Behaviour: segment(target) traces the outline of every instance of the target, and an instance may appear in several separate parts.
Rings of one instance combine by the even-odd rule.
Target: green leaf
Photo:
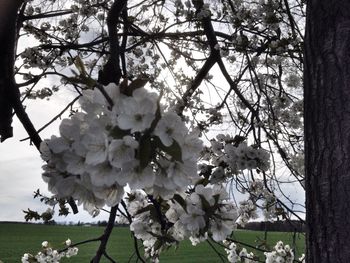
[[[147,166],[150,162],[152,159],[153,153],[151,141],[151,137],[147,135],[145,137],[145,135],[140,138],[138,154],[137,155],[138,160],[139,158],[140,164],[140,169],[142,170],[147,167]]]
[[[41,217],[38,213],[38,212],[31,210],[28,208],[28,211],[24,211],[23,209],[23,211],[25,214],[25,218],[26,222],[27,222],[34,219],[36,222],[36,220],[40,220],[41,218]]]
[[[127,87],[123,86],[123,90],[121,90],[123,94],[127,95],[128,96],[132,96],[133,91],[137,89],[141,88],[145,86],[149,80],[148,78],[144,77],[139,77],[131,82]],[[125,83],[124,84],[125,86]]]
[[[87,87],[92,88],[96,86],[97,84],[97,83],[94,79],[87,75],[81,75],[80,77],[81,83],[85,84]]]
[[[74,77],[70,77],[66,78],[72,83],[85,84],[88,88],[92,88],[96,86],[97,83],[96,80],[95,80],[89,76],[85,68],[85,66],[82,60],[79,56],[76,56],[73,62],[76,68],[79,72],[79,75],[74,69],[70,69]]]
[[[80,73],[81,75],[86,76],[87,74],[84,63],[83,63],[82,59],[78,56],[76,56],[74,60],[74,64]]]
[[[220,194],[217,194],[213,196],[215,201],[215,205],[217,205],[219,202]]]
[[[245,141],[246,137],[241,136],[237,135],[236,135],[231,142],[233,143],[235,147],[238,147],[239,144]]]
[[[160,107],[160,101],[161,95],[158,99],[157,104],[157,109],[155,114],[155,118],[152,122],[149,129],[150,132],[153,132],[157,124],[161,118]]]
[[[181,147],[178,143],[177,141],[173,140],[173,141],[172,145],[168,146],[166,146],[160,141],[159,137],[155,137],[155,142],[158,147],[166,153],[170,155],[174,160],[182,163],[183,162],[182,157],[182,151]]]
[[[209,184],[209,179],[207,177],[203,177],[205,178],[202,178],[196,182],[195,186],[200,185],[201,185],[205,186]]]
[[[129,23],[134,23],[136,21],[136,17],[134,16],[129,16],[128,15],[127,20]]]
[[[152,206],[154,205],[150,204],[148,205],[147,206],[142,208],[137,211],[136,215],[142,214],[142,213],[150,211],[155,208]]]
[[[154,249],[155,251],[159,250],[162,246],[162,242],[158,239],[155,243],[154,245]]]
[[[180,146],[177,141],[173,140],[173,142],[171,146],[168,147],[167,146],[165,151],[175,159],[176,161],[183,162],[182,157],[182,150]]]
[[[118,127],[119,126],[114,126],[116,127],[111,128],[109,132],[109,135],[113,137],[115,139],[121,139],[125,136],[129,134],[129,130],[123,130]]]
[[[170,246],[166,244],[171,244],[173,243],[178,244],[178,241],[175,239],[169,234],[164,234],[166,235],[160,234],[161,235],[151,232],[147,232],[154,237],[156,237],[161,244],[162,244],[163,248],[164,249],[168,250],[168,249],[173,246]],[[164,245],[166,246],[163,246]]]
[[[145,86],[149,80],[148,78],[140,78],[142,77],[138,78],[134,80],[130,83],[128,88],[133,91],[139,88],[141,88]]]
[[[70,69],[72,74],[77,77],[79,76],[78,71],[77,73],[74,69]]]
[[[156,209],[153,204],[150,204],[145,207],[144,207],[137,211],[136,215],[138,215],[146,212],[150,212],[150,218],[153,219],[153,220],[158,222],[158,214],[156,210]]]
[[[203,209],[204,210],[209,212],[210,210],[211,212],[211,206],[204,196],[200,195],[198,196],[200,197]]]
[[[186,202],[179,194],[175,194],[173,197],[174,200],[178,203],[179,203],[182,208],[187,212],[187,207]]]

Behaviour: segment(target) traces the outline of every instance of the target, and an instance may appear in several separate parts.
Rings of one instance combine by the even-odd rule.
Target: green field
[[[5,263],[15,263],[20,262],[21,257],[25,252],[35,253],[40,250],[42,241],[48,240],[55,248],[62,248],[62,242],[69,238],[74,242],[77,242],[97,237],[103,233],[104,228],[100,227],[64,226],[56,226],[25,224],[2,223],[0,226],[0,259]],[[190,242],[183,242],[177,250],[171,249],[161,254],[160,262],[173,263],[179,262],[184,263],[205,263],[222,262],[208,243],[203,243],[195,247],[191,246]],[[120,227],[116,227],[113,231],[107,252],[119,263],[130,262],[136,262],[136,258],[133,255],[133,242],[128,228]],[[88,263],[96,251],[97,243],[89,243],[79,246],[79,254],[72,259],[61,262]],[[255,246],[257,240],[262,240],[265,232],[241,230],[236,230],[233,238]],[[269,244],[275,244],[279,239],[289,244],[293,243],[293,233],[269,232],[267,238]],[[296,246],[296,254],[300,256],[304,247],[304,234],[298,234],[295,236]],[[222,249],[218,247],[219,251],[224,253]],[[254,250],[247,248],[249,252]],[[110,262],[106,260],[102,262]]]

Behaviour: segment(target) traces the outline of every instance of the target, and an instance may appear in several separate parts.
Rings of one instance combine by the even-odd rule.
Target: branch
[[[37,14],[35,15],[31,15],[25,16],[23,17],[23,21],[38,19],[41,19],[54,17],[61,16],[74,13],[74,11],[73,11],[69,9],[69,10],[52,11],[50,12]]]
[[[72,49],[76,49],[87,48],[92,47],[99,44],[102,44],[108,41],[108,38],[106,37],[103,37],[95,39],[93,41],[85,43],[80,43],[82,44],[77,43],[59,44],[43,44],[39,45],[39,48],[46,50],[47,49],[53,49],[57,48],[63,51],[65,50]]]
[[[17,13],[22,3],[22,0],[2,0],[0,3],[0,70],[1,74],[0,79],[0,132],[1,142],[13,136],[13,131],[11,126],[12,120],[12,112],[13,106],[12,100],[15,99],[14,94],[10,95],[12,93],[16,93],[16,89],[14,77],[14,69],[17,28],[16,30],[17,20]]]
[[[40,19],[50,18],[60,16],[76,13],[76,11],[74,11],[71,9],[67,9],[65,10],[55,11],[51,11],[34,15],[28,15],[23,17],[23,21],[29,20]],[[101,3],[97,3],[90,6],[91,8],[102,7],[107,3],[103,2]]]
[[[13,83],[11,83],[11,84],[8,96],[9,96],[12,106],[18,118],[24,127],[29,136],[31,140],[38,150],[40,153],[40,145],[42,141],[32,122],[26,112],[20,99],[20,94],[17,86]]]
[[[72,100],[66,107],[53,118],[47,123],[43,126],[37,130],[37,133],[40,133],[42,131],[63,115],[68,109],[70,107],[81,97],[79,96],[78,96]],[[31,137],[27,137],[27,138],[22,139],[19,141],[24,141],[30,139],[31,139]]]
[[[127,75],[126,61],[125,54],[127,42],[129,25],[128,18],[128,13],[126,8],[125,8],[122,13],[123,23],[124,21],[123,36],[121,46],[121,50],[120,55],[121,59],[123,76],[126,77]]]
[[[109,58],[102,71],[99,72],[98,81],[104,85],[114,82],[118,85],[122,74],[119,63],[120,50],[119,46],[117,24],[118,26],[118,19],[127,4],[127,0],[115,0],[110,9],[108,13],[107,22],[109,37],[110,54]]]
[[[208,43],[210,47],[210,55],[199,72],[196,76],[190,87],[187,89],[182,98],[182,102],[177,108],[177,114],[181,115],[185,107],[187,107],[189,103],[191,97],[214,65],[220,58],[220,51],[217,47],[218,43],[214,29],[212,25],[210,16],[202,18],[202,26],[204,29],[205,34],[207,38]],[[196,15],[202,10],[204,4],[203,0],[193,0],[193,3],[196,9]]]
[[[248,247],[253,249],[257,251],[264,252],[271,252],[268,250],[262,249],[258,247],[251,245],[247,243],[236,240],[231,238],[227,238],[227,240],[228,240],[235,243],[242,245],[245,247]]]
[[[208,238],[207,240],[206,240],[209,245],[214,251],[218,256],[222,262],[225,262],[225,257],[221,254],[223,253],[220,253],[210,241]]]
[[[101,242],[99,247],[94,258],[89,262],[91,263],[99,263],[102,256],[103,255],[105,255],[106,251],[106,246],[107,244],[115,223],[118,206],[117,204],[116,206],[112,207],[110,213],[108,222],[103,235],[100,237]]]
[[[139,250],[138,245],[137,239],[134,234],[133,232],[132,232],[134,243],[135,252],[137,256],[137,259],[141,261],[142,263],[146,263],[146,262],[142,257]],[[132,222],[132,218],[129,212],[128,213],[126,202],[125,204],[124,200],[121,200],[121,203],[127,215],[127,217],[130,225]],[[132,258],[130,258],[129,263],[131,259]]]
[[[103,254],[110,262],[115,263],[117,262],[112,258],[105,252]]]
[[[177,111],[178,114],[181,115],[183,111],[189,104],[190,100],[192,96],[200,85],[205,77],[206,77],[210,70],[215,64],[217,60],[216,55],[210,55],[208,59],[206,61],[203,66],[200,70],[191,84],[191,85],[185,92],[182,97],[182,101],[178,104]]]
[[[84,244],[93,242],[100,241],[101,239],[101,237],[97,238],[90,239],[83,241],[72,244],[69,246],[65,248],[58,251],[59,253],[67,251],[69,247],[74,247]]]

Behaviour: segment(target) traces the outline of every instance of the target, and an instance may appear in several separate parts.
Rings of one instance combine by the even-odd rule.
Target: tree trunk
[[[24,0],[0,0],[0,142],[2,142],[13,135],[11,126],[12,120],[12,111],[13,107],[10,94],[15,89],[14,74],[15,51],[16,45],[16,26],[17,12],[23,1]]]
[[[308,0],[305,45],[305,73],[304,77],[305,113],[306,203],[307,217],[307,263],[341,263],[350,262],[350,121],[350,1],[346,0]]]

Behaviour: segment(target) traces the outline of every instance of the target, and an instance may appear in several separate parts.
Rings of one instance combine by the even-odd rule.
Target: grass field
[[[64,226],[50,226],[44,225],[22,224],[4,223],[0,225],[0,259],[5,263],[15,263],[20,262],[21,257],[25,252],[34,253],[40,250],[42,241],[48,240],[55,248],[62,248],[62,242],[69,238],[74,242],[77,242],[97,237],[101,235],[104,229],[100,227]],[[208,243],[203,243],[195,247],[191,246],[190,242],[183,242],[177,250],[170,249],[161,255],[160,261],[168,263],[209,263],[222,262]],[[133,255],[133,242],[128,228],[120,227],[116,227],[113,231],[107,252],[119,263],[136,262],[136,258]],[[78,255],[71,259],[61,262],[88,263],[96,251],[97,243],[89,243],[80,246]],[[262,240],[265,232],[241,230],[236,230],[234,238],[241,241],[255,246],[258,239]],[[293,234],[289,233],[275,232],[269,232],[267,237],[268,243],[274,245],[276,241],[281,240],[289,244],[293,244]],[[295,237],[296,245],[296,254],[299,255],[303,252],[304,246],[304,236],[298,233]],[[224,253],[222,249],[218,247],[219,251]],[[251,248],[247,250],[255,252]],[[108,261],[101,261],[107,263]]]

